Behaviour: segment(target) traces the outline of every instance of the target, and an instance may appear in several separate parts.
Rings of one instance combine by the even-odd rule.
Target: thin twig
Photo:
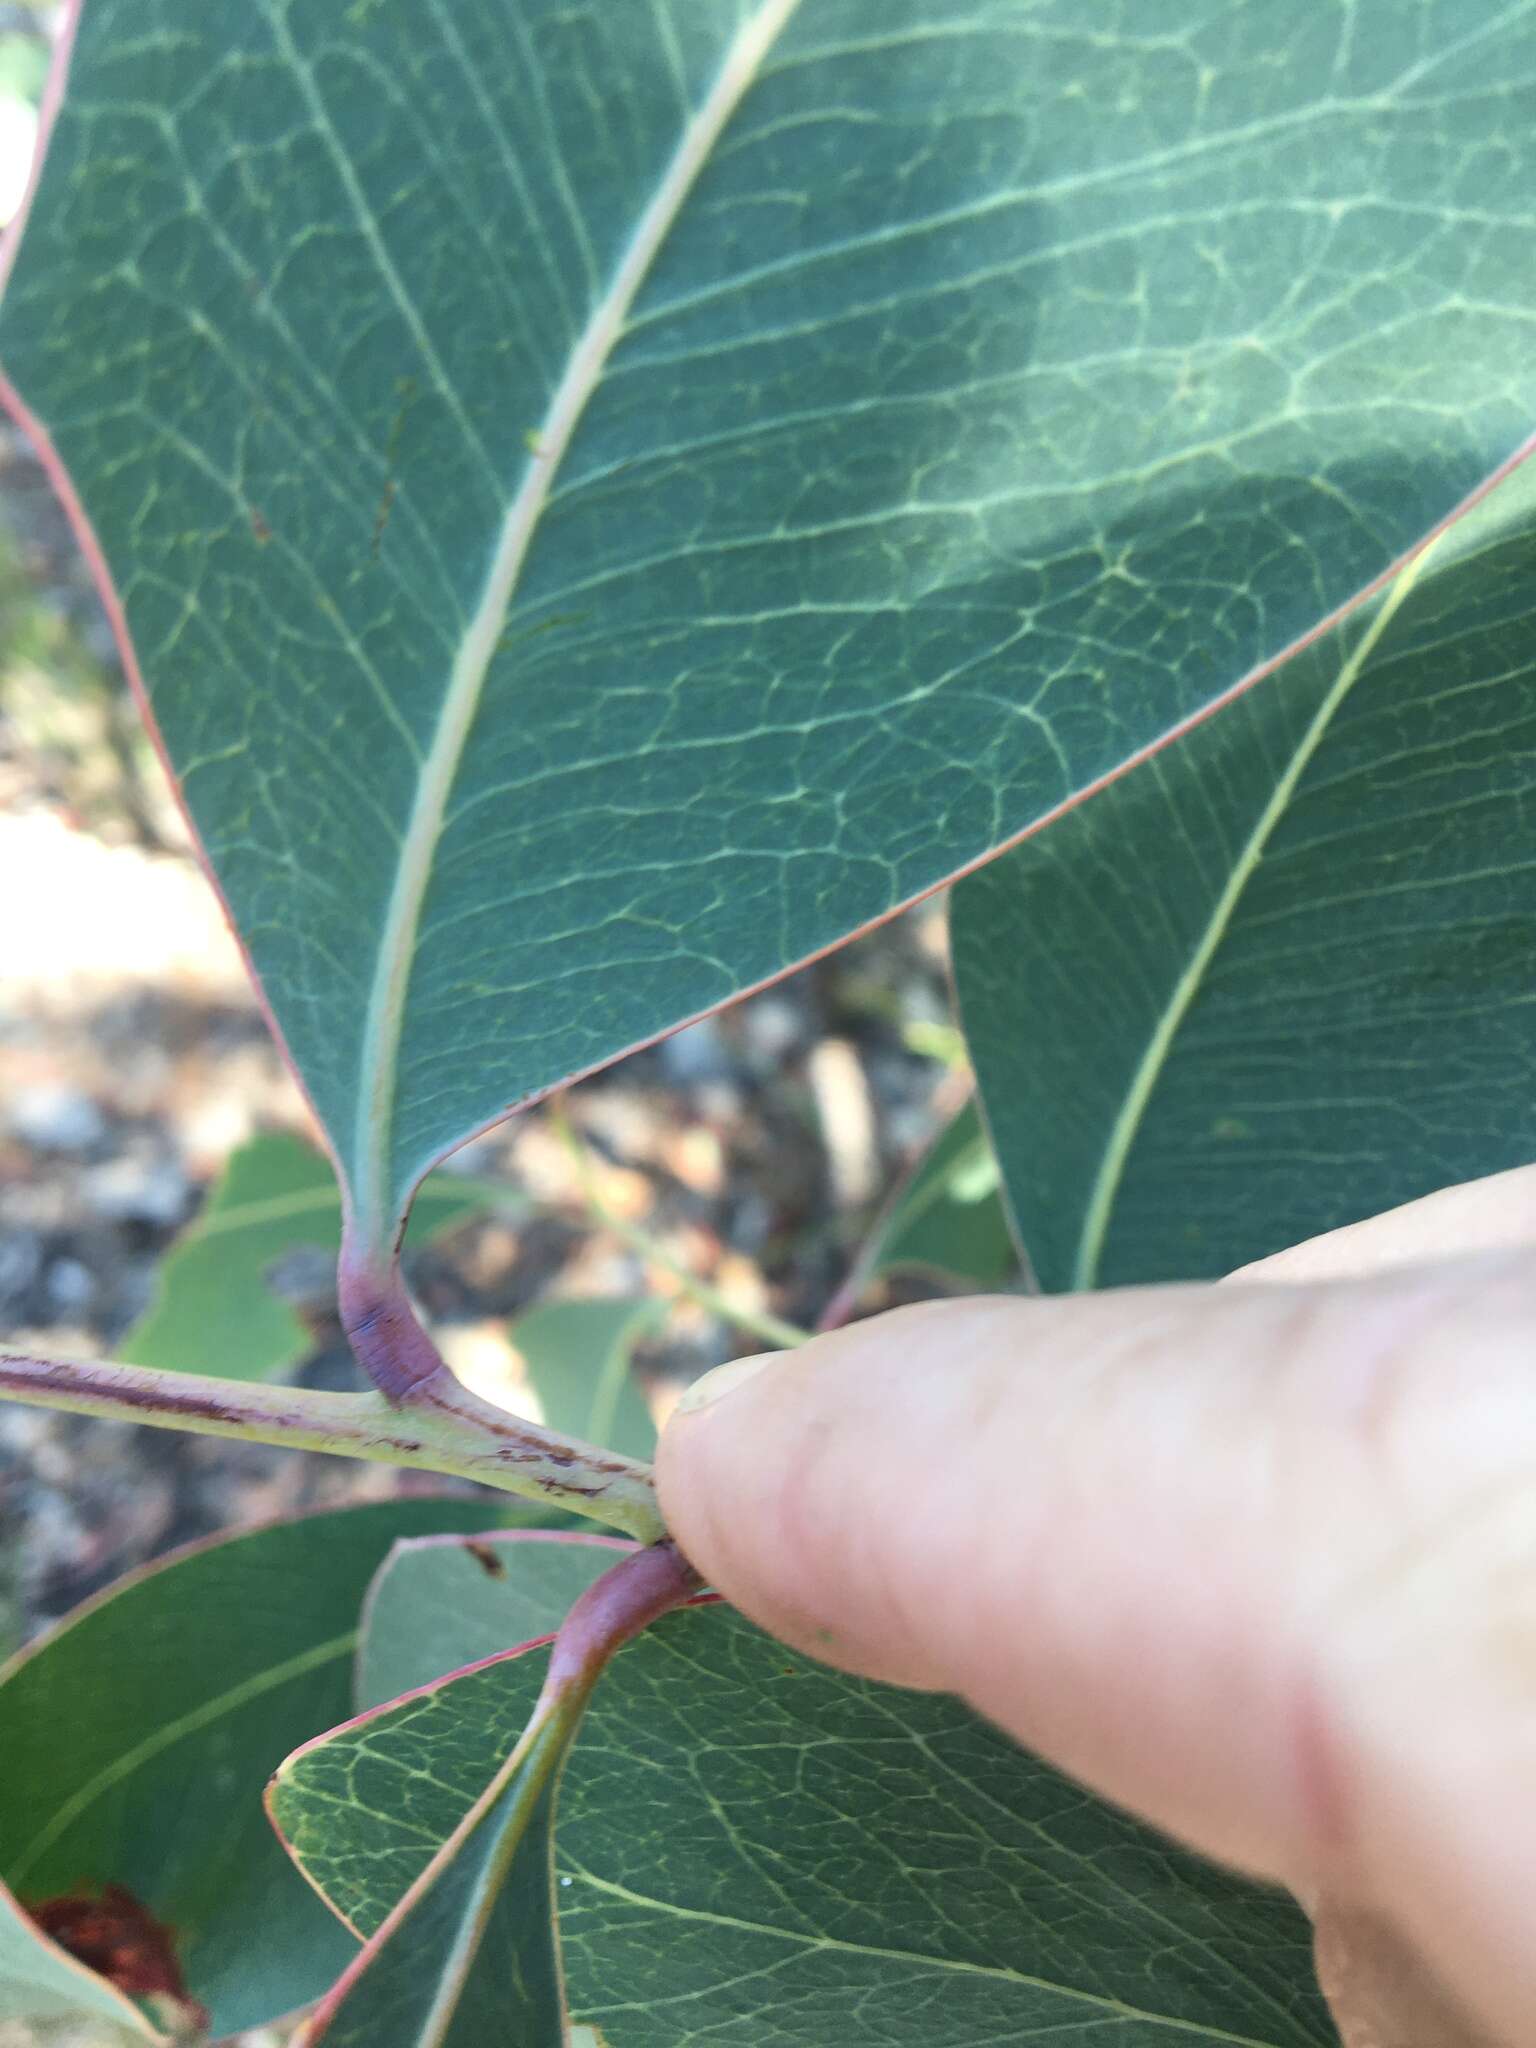
[[[596,1447],[574,1442],[455,1390],[403,1408],[374,1393],[342,1393],[241,1382],[111,1362],[39,1357],[0,1349],[0,1398],[111,1420],[270,1444],[443,1473],[579,1512],[648,1543],[664,1533],[649,1467]]]

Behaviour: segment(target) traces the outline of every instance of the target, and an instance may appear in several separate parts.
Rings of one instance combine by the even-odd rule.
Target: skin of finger
[[[1219,1857],[1292,1883],[1436,1900],[1458,1927],[1475,1917],[1470,1866],[1512,1879],[1515,1850],[1471,1838],[1450,1794],[1430,1824],[1424,1774],[1487,1806],[1489,1753],[1522,1784],[1525,1758],[1515,1733],[1491,1744],[1482,1662],[1493,1654],[1479,1545],[1495,1541],[1479,1505],[1536,1491],[1536,1423],[1528,1388],[1536,1307],[1528,1261],[1474,1260],[1355,1286],[1140,1290],[1053,1300],[928,1304],[823,1339],[667,1433],[659,1470],[663,1504],[682,1545],[729,1597],[800,1648],[878,1677],[953,1690],[1069,1771]],[[1427,1929],[1429,1948],[1453,1982],[1476,1952],[1481,1986],[1508,1980],[1517,1902],[1472,1943]],[[1465,1528],[1461,1572],[1414,1568],[1442,1555],[1447,1528]],[[1516,1724],[1536,1716],[1536,1675]]]
[[[1346,2048],[1499,2048],[1492,2035],[1428,1967],[1421,1953],[1406,1943],[1398,1926],[1355,1901],[1324,1899],[1316,1916],[1316,1972]]]
[[[1362,1277],[1401,1265],[1434,1261],[1461,1254],[1536,1246],[1536,1164],[1443,1189],[1388,1212],[1325,1234],[1236,1270],[1230,1280],[1281,1280],[1289,1283]]]
[[[1349,1940],[1340,1949],[1362,1980],[1368,2003],[1384,1999],[1416,2040],[1463,2039],[1441,2016],[1430,1971],[1484,2006],[1490,1998],[1501,2005],[1504,2038],[1519,2039],[1536,1994],[1532,1984],[1510,1985],[1509,1959],[1532,1947],[1525,1906],[1533,1891],[1524,1830],[1505,1825],[1510,1811],[1531,1811],[1531,1760],[1521,1736],[1530,1723],[1532,1625],[1528,1591],[1536,1545],[1519,1531],[1527,1491],[1522,1483],[1517,1499],[1501,1507],[1490,1499],[1468,1527],[1418,1558],[1417,1571],[1433,1568],[1467,1595],[1454,1604],[1422,1585],[1372,1609],[1379,1619],[1414,1631],[1416,1615],[1452,1604],[1478,1641],[1457,1654],[1447,1633],[1439,1668],[1467,1680],[1465,1698],[1441,1701],[1433,1721],[1439,1730],[1474,1730],[1470,1754],[1424,1754],[1425,1698],[1419,1689],[1381,1683],[1379,1667],[1405,1668],[1422,1646],[1413,1639],[1385,1654],[1368,1629],[1348,1627],[1340,1616],[1340,1676],[1358,1704],[1360,1776],[1380,1778],[1380,1794],[1360,1800],[1383,1815],[1366,1844],[1386,1870],[1376,1888],[1397,1901],[1394,1913],[1350,1907],[1349,1927],[1374,1926],[1377,1948],[1396,1956],[1395,1969],[1382,1970],[1379,1952],[1352,1955]],[[1379,1273],[1405,1264],[1498,1247],[1536,1249],[1536,1164],[1441,1190],[1392,1211],[1320,1237],[1238,1270],[1230,1279],[1295,1283]],[[1452,1841],[1485,1874],[1482,1885],[1463,1884],[1445,1850]],[[1478,1560],[1474,1546],[1492,1535],[1496,1554],[1514,1540],[1513,1574],[1498,1555]],[[1495,1729],[1514,1739],[1514,1756],[1484,1738]],[[1513,1676],[1514,1701],[1501,1701],[1500,1674]],[[1390,1787],[1414,1785],[1412,1797],[1393,1798]]]
[[[1358,1891],[1383,1903],[1412,1948],[1504,2041],[1525,2042],[1536,2003],[1536,1459],[1527,1448],[1536,1430],[1536,1263],[1525,1258],[1493,1271],[1479,1303],[1480,1327],[1455,1332],[1474,1348],[1472,1408],[1484,1407],[1482,1458],[1471,1460],[1446,1411],[1452,1402],[1405,1393],[1417,1413],[1417,1445],[1410,1454],[1421,1467],[1440,1454],[1436,1424],[1444,1431],[1444,1464],[1460,1481],[1442,1482],[1433,1514],[1402,1520],[1398,1544],[1380,1566],[1347,1583],[1326,1621],[1337,1727],[1348,1733],[1337,1760],[1354,1789]],[[1495,1455],[1491,1437],[1502,1428],[1505,1450]]]

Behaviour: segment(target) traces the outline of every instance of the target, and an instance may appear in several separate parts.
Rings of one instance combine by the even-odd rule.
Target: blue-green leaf
[[[11,1662],[0,1677],[0,1879],[25,1903],[110,1884],[120,1886],[171,1930],[187,1991],[210,2008],[218,2035],[264,2023],[319,1995],[349,1958],[352,1944],[289,1870],[260,1813],[261,1787],[284,1753],[350,1712],[360,1603],[370,1579],[397,1537],[437,1530],[487,1529],[506,1519],[495,1503],[422,1500],[388,1503],[301,1519],[195,1547],[119,1585]],[[11,1913],[0,1909],[0,2012],[45,2013],[67,1965],[44,1970]],[[103,2015],[120,2004],[98,1979],[80,2009]]]
[[[565,2008],[551,1892],[554,1805],[559,1773],[580,1721],[585,1694],[542,1700],[467,1812],[455,1814],[436,1781],[481,1744],[462,1724],[473,1688],[460,1681],[436,1687],[304,1750],[286,1762],[269,1791],[272,1814],[305,1872],[332,1899],[349,1900],[348,1919],[366,1938],[364,1946],[315,2011],[305,2040],[331,2048],[483,2048],[502,2040],[522,2048],[566,2048]],[[443,1839],[398,1898],[381,1889],[391,1868],[373,1869],[380,1837],[399,1828],[418,1840],[440,1826]]]
[[[1459,1181],[1536,1158],[1536,622],[1529,567],[1536,542],[1536,478],[1523,469],[1440,542],[1418,573],[1197,731],[956,891],[952,916],[956,972],[970,1044],[1013,1208],[1033,1264],[1046,1289],[1204,1277]]]
[[[1529,199],[1536,163],[1536,10],[1528,0],[1366,0],[1347,10],[1164,0],[1152,29],[1115,0],[649,0],[360,0],[350,7],[89,0],[74,32],[69,82],[0,312],[0,358],[51,461],[72,475],[187,802],[349,1184],[360,1255],[377,1276],[414,1183],[447,1146],[514,1103],[786,968],[1046,818],[1313,632],[1511,456],[1536,421]]]
[[[506,1652],[515,1646],[553,1635],[579,1594],[631,1547],[613,1537],[524,1531],[462,1540],[452,1536],[402,1540],[380,1568],[365,1604],[357,1666],[357,1704],[362,1708],[376,1707],[461,1667]]]
[[[1230,2048],[1337,2048],[1311,1972],[1309,1925],[1291,1901],[1203,1864],[1031,1759],[953,1699],[877,1686],[810,1665],[719,1605],[669,1615],[620,1655],[595,1694],[563,1780],[556,1858],[560,1929],[571,2014],[623,2048],[808,2048],[874,2040],[893,2048],[1030,2048],[1044,2036],[1074,2047],[1165,2048],[1170,2041]],[[542,1652],[467,1671],[431,1693],[446,1733],[427,1751],[408,1701],[330,1739],[326,1815],[346,1812],[339,1837],[300,1785],[304,1756],[280,1778],[275,1810],[310,1875],[365,1933],[409,1887],[478,1799],[521,1728],[542,1680]]]
[[[305,2039],[338,2048],[478,2048],[497,2040],[537,2048],[566,2048],[566,2027],[553,1894],[552,1830],[558,1777],[593,1687],[616,1649],[698,1583],[673,1546],[594,1546],[570,1543],[583,1568],[596,1552],[612,1568],[583,1588],[548,1657],[525,1649],[452,1674],[308,1745],[284,1763],[268,1790],[269,1811],[300,1866],[366,1944],[318,2008]],[[416,1554],[410,1579],[418,1591],[453,1575],[454,1558],[440,1549]],[[561,1545],[531,1537],[502,1548],[510,1574]],[[536,1696],[520,1684],[526,1669],[536,1672]],[[469,1800],[457,1798],[467,1777],[475,1780]]]

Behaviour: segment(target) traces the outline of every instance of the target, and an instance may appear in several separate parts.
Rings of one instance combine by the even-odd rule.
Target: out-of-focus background
[[[264,1214],[262,1174],[311,1171],[293,1144],[313,1137],[301,1097],[271,1046],[241,966],[123,680],[101,609],[61,511],[20,435],[0,424],[0,1337],[17,1348],[81,1356],[137,1355],[149,1313],[165,1311],[166,1253],[205,1217],[211,1190]],[[585,1299],[658,1303],[630,1347],[635,1381],[657,1417],[696,1372],[772,1340],[775,1317],[800,1325],[936,1290],[939,1279],[877,1274],[852,1295],[844,1284],[884,1198],[966,1096],[948,988],[942,907],[933,903],[571,1091],[564,1115],[536,1109],[477,1142],[450,1165],[469,1192],[409,1255],[408,1277],[453,1365],[484,1393],[526,1406],[527,1374],[511,1325],[535,1303]],[[189,1539],[315,1505],[444,1487],[428,1475],[83,1420],[0,1402],[0,1658],[124,1572]],[[311,1386],[357,1384],[337,1322],[332,1257],[277,1227],[261,1239],[259,1279],[292,1334],[292,1376]],[[25,188],[48,55],[51,8],[0,1],[0,223],[15,215]],[[41,2037],[0,2020],[0,2048],[31,2048]],[[98,2038],[64,2030],[57,2048],[96,2048]],[[222,1369],[216,1319],[202,1369]]]

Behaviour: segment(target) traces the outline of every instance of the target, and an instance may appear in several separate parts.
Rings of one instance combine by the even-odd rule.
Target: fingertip
[[[913,1410],[914,1382],[894,1358],[888,1332],[871,1323],[814,1339],[802,1349],[739,1360],[705,1375],[675,1411],[663,1434],[657,1457],[657,1481],[664,1517],[684,1551],[710,1584],[759,1624],[804,1653],[864,1675],[915,1686],[937,1685],[926,1649],[905,1618],[907,1524],[900,1512],[902,1491],[911,1494],[913,1463],[891,1436]]]
[[[787,1356],[785,1352],[766,1352],[734,1360],[706,1372],[686,1389],[677,1404],[672,1419],[697,1414],[714,1404]]]
[[[662,1433],[656,1460],[657,1485],[665,1522],[682,1549],[710,1586],[785,1640],[796,1640],[794,1618],[774,1580],[771,1526],[783,1521],[772,1505],[778,1474],[792,1461],[782,1445],[793,1407],[782,1387],[771,1384],[785,1365],[786,1353],[765,1353],[727,1363],[702,1376],[684,1394]]]

